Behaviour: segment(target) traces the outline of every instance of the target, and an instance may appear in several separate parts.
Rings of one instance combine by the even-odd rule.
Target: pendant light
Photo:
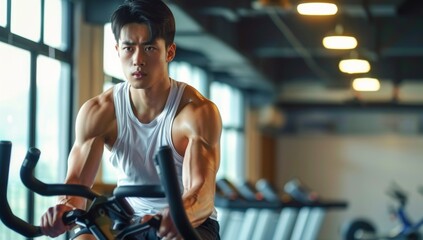
[[[369,62],[367,60],[359,58],[357,52],[354,51],[350,53],[350,57],[346,59],[341,60],[339,63],[339,70],[342,72],[350,74],[365,73],[369,72],[371,70],[371,66]]]
[[[301,0],[297,6],[297,10],[299,14],[304,15],[316,15],[320,16],[329,15],[334,15],[338,12],[338,8],[334,0]]]
[[[328,49],[333,49],[344,50],[353,49],[357,47],[358,43],[355,37],[347,35],[344,34],[344,30],[341,24],[337,24],[335,28],[335,31],[332,33],[323,38],[322,42],[324,47]]]
[[[358,77],[360,78],[355,78],[352,83],[352,86],[355,91],[364,91],[368,92],[373,91],[378,91],[380,88],[380,83],[378,79],[377,78],[367,77]]]

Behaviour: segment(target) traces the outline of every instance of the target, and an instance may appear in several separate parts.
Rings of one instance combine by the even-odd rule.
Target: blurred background
[[[395,225],[389,218],[388,210],[391,200],[385,193],[391,184],[396,183],[406,191],[409,197],[407,208],[412,218],[417,220],[423,216],[423,197],[418,190],[423,183],[421,178],[423,141],[423,2],[418,0],[349,0],[329,1],[335,6],[325,16],[320,8],[311,7],[318,12],[304,13],[299,6],[301,0],[166,0],[176,19],[176,31],[177,56],[169,66],[171,78],[189,83],[217,104],[222,115],[223,125],[221,165],[217,178],[225,178],[236,184],[266,179],[282,192],[286,182],[293,178],[299,178],[324,199],[342,200],[349,204],[345,209],[328,210],[315,239],[341,239],[342,224],[361,215],[373,220],[379,232],[389,231]],[[8,198],[15,213],[22,218],[37,224],[42,213],[57,200],[53,197],[40,197],[27,191],[20,181],[18,171],[28,147],[35,146],[41,149],[40,165],[35,174],[44,181],[54,183],[63,181],[66,171],[67,154],[73,141],[73,129],[76,113],[83,102],[123,80],[109,23],[110,14],[122,1],[114,0],[0,0],[0,139],[13,141]],[[115,174],[105,160],[95,183],[99,192],[114,186]],[[9,230],[0,222],[0,239],[26,239]]]

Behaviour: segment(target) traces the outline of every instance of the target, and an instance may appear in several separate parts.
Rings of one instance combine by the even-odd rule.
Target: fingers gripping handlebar
[[[84,186],[73,184],[45,184],[34,177],[34,169],[40,157],[40,151],[35,148],[30,148],[21,167],[20,176],[22,181],[27,188],[43,196],[68,195],[78,196],[93,200],[91,208],[96,210],[101,209],[105,206],[109,209],[113,216],[124,220],[133,215],[133,209],[128,205],[124,199],[126,197],[162,197],[166,196],[170,209],[170,213],[175,222],[176,227],[184,239],[200,239],[197,233],[190,223],[184,209],[171,151],[168,146],[163,146],[159,150],[154,159],[157,171],[159,174],[162,185],[136,186],[123,186],[115,189],[112,197],[108,199],[94,192],[89,188]],[[38,237],[43,235],[39,226],[35,226],[26,222],[13,214],[9,205],[7,198],[7,189],[9,173],[11,149],[12,143],[9,141],[0,141],[0,218],[7,227],[24,236],[30,238]],[[113,238],[111,233],[100,234],[107,237],[101,239],[123,239],[132,232],[138,231],[142,226],[131,225],[126,227]],[[64,222],[68,224],[74,222],[79,217],[83,217],[89,213],[82,210],[74,210],[63,216]],[[157,226],[157,219],[148,224]]]
[[[156,167],[166,194],[167,199],[171,215],[174,220],[176,226],[181,235],[186,239],[201,239],[190,223],[185,211],[182,200],[179,185],[177,179],[176,171],[172,160],[172,156],[171,149],[167,146],[162,146],[159,150],[154,160],[155,160]]]

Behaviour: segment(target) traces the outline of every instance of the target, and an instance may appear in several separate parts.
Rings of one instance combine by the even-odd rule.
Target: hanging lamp
[[[365,59],[363,59],[359,57],[357,52],[356,51],[352,51],[349,58],[344,59],[339,62],[339,70],[342,72],[350,74],[365,73],[369,72],[371,70],[371,66],[369,62]]]
[[[364,91],[368,92],[373,91],[378,91],[380,88],[380,83],[378,79],[377,78],[369,77],[358,77],[360,78],[355,78],[352,82],[352,86],[355,91]]]
[[[335,30],[333,33],[329,34],[323,38],[322,42],[324,47],[328,49],[333,49],[344,50],[353,49],[357,47],[358,43],[355,37],[348,35],[344,34],[344,30],[342,25],[338,24],[337,26],[336,24]]]
[[[333,0],[300,0],[297,6],[297,12],[302,15],[316,15],[314,16],[334,15],[338,12],[338,8],[335,1]]]

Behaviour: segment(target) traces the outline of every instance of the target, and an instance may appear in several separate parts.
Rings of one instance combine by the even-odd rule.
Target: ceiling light
[[[353,89],[357,91],[378,91],[380,88],[380,83],[378,79],[374,78],[366,77],[362,77],[364,78],[357,78],[353,80],[352,85]]]
[[[353,49],[357,47],[358,43],[355,37],[346,35],[344,34],[344,30],[342,25],[341,24],[337,24],[335,28],[335,31],[329,34],[325,37],[324,37],[322,42],[325,48],[330,49]]]
[[[303,15],[333,15],[337,13],[338,9],[336,4],[331,1],[327,1],[323,0],[319,1],[314,1],[308,0],[310,1],[303,1],[299,4],[297,6],[297,12]]]
[[[365,73],[369,72],[371,68],[370,64],[367,60],[354,58],[350,59],[345,59],[340,61],[339,64],[339,70],[345,73],[352,74],[361,73]]]
[[[323,42],[324,47],[328,49],[352,49],[356,48],[357,44],[358,44],[356,38],[351,36],[337,36],[333,35],[335,36],[328,36],[324,37],[322,42]]]

